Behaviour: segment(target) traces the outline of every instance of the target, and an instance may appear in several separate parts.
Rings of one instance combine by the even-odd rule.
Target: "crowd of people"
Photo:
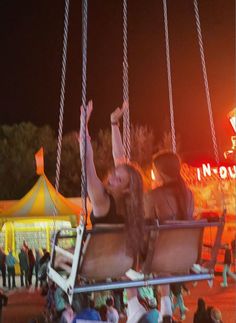
[[[174,322],[173,323],[181,322],[186,318],[182,316],[189,309],[185,306],[183,296],[184,292],[188,294],[189,290],[185,285],[177,283],[171,284],[170,290],[171,308],[169,308],[169,304],[166,298],[169,297],[169,288],[165,287],[166,295],[159,288],[147,287],[143,287],[136,290],[128,290],[124,291],[122,307],[116,291],[89,293],[91,294],[81,294],[75,298],[72,307],[69,303],[66,294],[50,280],[46,297],[45,319],[47,322],[70,323],[75,323],[87,321],[119,323],[117,322],[140,323]],[[199,297],[193,319],[193,323],[223,323],[221,311],[216,306],[206,306],[204,299]],[[180,319],[176,319],[174,315],[170,321],[169,313],[179,314],[175,311],[179,307],[180,315]],[[132,296],[131,298],[127,297],[129,292]]]
[[[32,281],[33,273],[35,276],[35,282],[34,286],[37,288],[39,284],[42,285],[42,272],[44,271],[46,265],[50,258],[50,254],[44,249],[38,249],[34,250],[28,247],[28,246],[25,240],[18,255],[18,259],[13,255],[12,250],[9,250],[8,254],[5,254],[3,248],[0,248],[0,269],[2,276],[2,287],[10,289],[16,288],[16,265],[19,264],[20,274],[20,287],[28,287],[32,286]],[[40,272],[40,277],[38,276]]]

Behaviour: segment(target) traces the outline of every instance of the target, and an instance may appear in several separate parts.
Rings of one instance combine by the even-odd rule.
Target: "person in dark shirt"
[[[199,298],[198,301],[197,311],[194,314],[194,318],[193,323],[209,323],[208,315],[207,313],[205,301],[201,298]]]
[[[29,272],[29,262],[28,251],[25,247],[24,245],[23,245],[20,251],[19,256],[20,271],[20,275],[21,287],[25,286],[24,285],[24,277],[25,279],[25,285],[28,286],[29,284],[28,278]]]
[[[30,249],[28,250],[29,266],[29,270],[28,277],[29,285],[32,285],[32,280],[33,272],[35,264],[35,259],[32,249]]]
[[[231,251],[228,243],[226,243],[225,246],[224,266],[223,272],[222,274],[223,278],[223,282],[221,284],[222,287],[227,287],[228,285],[227,278],[227,274],[231,277],[236,281],[236,274],[232,273],[230,269],[231,263],[232,262],[231,257]]]
[[[193,220],[193,216],[194,204],[193,195],[190,189],[188,188],[181,175],[181,163],[178,155],[170,151],[163,151],[153,156],[153,168],[155,176],[156,188],[148,192],[145,196],[145,206],[146,216],[149,218],[156,218],[161,225],[166,221],[187,220]]]

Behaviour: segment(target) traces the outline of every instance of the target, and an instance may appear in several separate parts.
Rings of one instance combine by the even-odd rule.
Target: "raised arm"
[[[125,161],[125,154],[120,131],[119,126],[119,122],[124,113],[125,109],[129,108],[128,107],[127,102],[124,102],[121,110],[119,107],[114,111],[112,113],[110,117],[111,121],[111,125],[112,145],[112,150],[113,158],[115,165],[117,165]]]
[[[86,133],[86,165],[87,185],[88,195],[90,199],[92,206],[93,212],[95,217],[100,217],[106,215],[109,209],[110,205],[110,201],[109,197],[104,188],[103,184],[97,175],[94,163],[93,151],[88,130],[88,123],[93,107],[92,101],[89,101],[87,108]],[[80,130],[80,154],[82,157],[82,145],[81,138],[83,138],[82,132],[82,125],[83,113],[85,113],[83,108],[81,108],[81,114],[80,123],[81,121]]]

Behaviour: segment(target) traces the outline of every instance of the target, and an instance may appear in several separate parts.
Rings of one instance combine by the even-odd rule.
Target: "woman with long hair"
[[[116,163],[115,167],[109,172],[106,180],[104,183],[98,178],[94,163],[93,152],[88,130],[88,123],[93,108],[92,101],[90,101],[87,106],[86,135],[86,143],[87,147],[86,158],[87,180],[87,191],[92,205],[91,224],[102,223],[124,223],[127,234],[128,247],[131,249],[134,254],[144,254],[145,250],[144,235],[144,213],[143,190],[143,183],[141,174],[138,168],[124,160],[119,163]],[[81,112],[81,123],[84,111],[82,107]],[[82,132],[79,137],[82,138]]]

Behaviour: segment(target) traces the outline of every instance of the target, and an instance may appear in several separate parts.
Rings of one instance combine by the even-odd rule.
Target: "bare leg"
[[[145,308],[140,304],[138,299],[137,297],[138,293],[136,288],[129,288],[131,289],[127,289],[128,307],[128,318],[127,323],[137,323],[139,320],[146,312]]]

